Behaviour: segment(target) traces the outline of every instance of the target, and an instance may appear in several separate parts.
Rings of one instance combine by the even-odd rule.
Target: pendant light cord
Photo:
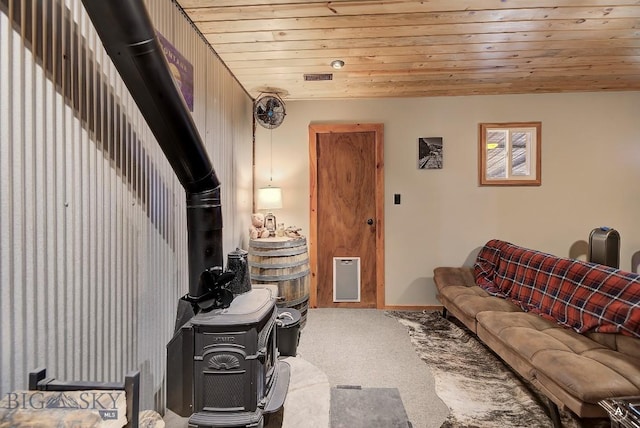
[[[270,186],[272,182],[273,168],[273,151],[272,132],[272,127],[270,130]]]

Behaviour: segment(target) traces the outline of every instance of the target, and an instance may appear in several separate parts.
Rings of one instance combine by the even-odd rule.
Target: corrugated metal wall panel
[[[13,183],[11,171],[12,144],[2,144],[12,140],[12,129],[10,125],[11,117],[9,113],[12,109],[10,82],[12,75],[10,68],[11,62],[2,58],[6,56],[14,56],[10,45],[13,39],[11,27],[8,19],[8,15],[0,14],[0,52],[5,53],[0,55],[0,95],[0,123],[0,282],[0,303],[0,342],[4,351],[0,353],[0,366],[3,371],[13,371],[13,359],[11,354],[5,351],[5,343],[13,343],[13,337],[11,333],[12,325],[7,320],[11,321],[12,317],[11,307],[3,302],[13,302],[13,287],[6,286],[12,281],[13,275],[12,261],[13,257],[13,229],[10,225],[13,207]],[[4,385],[2,376],[0,382]]]
[[[188,291],[185,197],[183,190],[98,39],[79,0],[56,0],[49,2],[0,0],[0,344],[0,394],[26,387],[27,372],[42,365],[59,379],[120,380],[129,370],[138,369],[142,372],[142,408],[164,409],[165,346],[173,332],[177,299]],[[252,163],[251,100],[171,1],[146,1],[157,30],[179,50],[194,67],[194,117],[222,184],[225,253],[246,244],[246,230],[251,213]]]

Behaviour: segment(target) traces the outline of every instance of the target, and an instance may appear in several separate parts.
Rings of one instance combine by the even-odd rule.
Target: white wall
[[[520,245],[563,256],[576,255],[571,249],[577,241],[587,241],[591,230],[602,225],[613,227],[621,233],[621,268],[631,270],[631,256],[640,249],[640,119],[640,92],[619,92],[615,93],[589,93],[329,101],[288,101],[285,122],[273,132],[273,181],[283,188],[284,208],[276,213],[279,221],[300,226],[305,234],[309,231],[309,192],[308,125],[312,123],[383,123],[385,127],[385,203],[386,305],[438,305],[432,278],[434,267],[471,264],[478,248],[491,238],[503,239]],[[542,187],[478,187],[477,174],[478,122],[542,121]],[[417,137],[441,136],[444,140],[444,165],[442,170],[417,170]],[[268,182],[270,131],[258,129],[256,140],[256,187]],[[393,193],[402,194],[402,205],[393,205]]]

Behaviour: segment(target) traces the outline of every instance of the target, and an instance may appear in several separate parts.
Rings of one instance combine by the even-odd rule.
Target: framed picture
[[[443,165],[443,137],[420,137],[418,140],[418,169],[442,169]]]
[[[513,123],[479,123],[479,186],[541,186],[541,122],[517,122]]]

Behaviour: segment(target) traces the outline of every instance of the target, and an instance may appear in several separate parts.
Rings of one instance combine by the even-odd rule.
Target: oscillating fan
[[[268,95],[263,95],[256,100],[254,104],[254,116],[257,122],[263,127],[269,129],[277,128],[283,121],[286,114],[285,104],[277,94],[270,94]]]

